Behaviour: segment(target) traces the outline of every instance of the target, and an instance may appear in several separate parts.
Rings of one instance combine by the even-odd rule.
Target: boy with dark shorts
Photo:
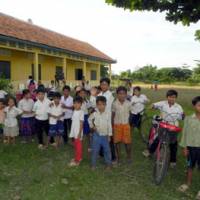
[[[184,192],[189,189],[190,185],[191,187],[193,170],[194,169],[196,165],[200,170],[200,96],[196,96],[192,101],[195,113],[185,118],[184,126],[181,139],[180,146],[184,148],[183,151],[184,154],[187,158],[187,165],[188,169],[187,170],[187,183],[182,185],[179,187],[179,191]],[[199,191],[196,199],[200,199],[200,191]]]

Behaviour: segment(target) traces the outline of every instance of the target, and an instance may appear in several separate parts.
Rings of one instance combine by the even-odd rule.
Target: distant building
[[[26,22],[1,13],[0,14],[0,74],[11,80],[16,84],[26,81],[28,76],[32,75],[36,81],[40,80],[45,83],[55,79],[55,74],[63,74],[67,83],[76,83],[84,77],[92,83],[96,83],[100,78],[100,66],[108,66],[111,73],[111,64],[116,62],[116,61],[89,44],[63,35],[41,27],[34,25],[31,19],[27,22]]]

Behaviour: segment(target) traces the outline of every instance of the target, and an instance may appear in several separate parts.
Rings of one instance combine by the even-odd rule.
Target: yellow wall
[[[66,71],[67,76],[67,80],[72,81],[76,80],[75,79],[75,69],[80,69],[78,68],[82,69],[83,67],[83,62],[79,61],[75,61],[73,60],[67,59],[67,68],[66,66],[67,73]]]
[[[34,64],[34,54],[30,52],[30,53],[22,51],[8,49],[4,48],[6,49],[0,47],[0,57],[0,61],[10,61],[11,63],[11,81],[18,83],[25,83],[28,77],[28,76],[32,74],[32,64]],[[39,55],[39,59],[38,63],[41,64],[41,74],[42,82],[47,83],[45,82],[50,82],[50,80],[54,80],[55,73],[56,69],[56,66],[63,66],[63,58],[53,57],[55,56],[43,55]],[[75,69],[78,68],[83,69],[83,61],[79,61],[71,59],[66,59],[66,75],[67,83],[77,83],[79,82],[75,80]],[[97,72],[97,81],[95,82],[98,82],[100,77],[99,71],[98,64],[94,64],[87,61],[86,66],[86,80],[90,80],[91,76],[91,70],[96,70]],[[5,54],[1,52],[2,51],[6,51],[7,53]]]
[[[10,61],[11,65],[11,81],[22,81],[27,80],[27,78],[31,73],[32,56],[33,55],[25,52],[14,51],[10,51],[9,55],[1,55],[0,53],[0,60],[3,61]]]

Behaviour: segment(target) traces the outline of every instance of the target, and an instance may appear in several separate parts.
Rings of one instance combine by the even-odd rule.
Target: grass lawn
[[[99,161],[98,167],[95,172],[91,171],[89,164],[90,162],[88,153],[85,150],[84,159],[79,168],[68,168],[67,165],[73,155],[72,147],[68,145],[56,150],[50,147],[48,150],[41,151],[37,149],[37,143],[25,144],[21,144],[19,138],[16,145],[9,146],[0,144],[0,200],[58,200],[146,200],[193,200],[200,187],[200,175],[196,170],[194,175],[193,186],[186,194],[182,194],[177,191],[177,187],[184,183],[185,177],[185,161],[179,149],[177,169],[170,170],[162,185],[156,187],[152,180],[152,176],[153,160],[145,159],[141,153],[145,147],[136,130],[133,135],[133,164],[129,165],[125,163],[118,167],[116,167],[110,172],[104,171],[103,161]],[[190,104],[192,97],[199,95],[199,90],[178,89],[180,95],[178,101],[185,109],[186,115],[192,112]],[[144,93],[150,98],[152,102],[162,100],[165,96],[166,88],[156,92],[144,89]]]

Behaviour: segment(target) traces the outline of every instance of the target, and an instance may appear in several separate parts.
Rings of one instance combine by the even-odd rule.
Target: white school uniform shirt
[[[83,123],[84,119],[84,111],[82,110],[74,110],[72,118],[72,124],[70,133],[69,137],[72,138],[73,138],[77,139],[80,131],[81,120]],[[81,140],[83,135],[83,131],[82,129],[81,136]]]
[[[73,105],[73,98],[70,96],[69,95],[66,99],[63,95],[61,98],[61,103],[65,105],[65,106],[72,107]],[[64,119],[71,119],[73,114],[73,110],[71,109],[65,109],[65,114]]]
[[[3,90],[0,90],[0,99],[4,99],[5,97],[8,93]]]
[[[107,101],[106,106],[106,110],[110,112],[111,112],[112,108],[112,104],[114,100],[114,98],[112,92],[109,90],[105,91],[107,92],[102,92],[97,96],[104,96],[105,97]]]
[[[183,115],[183,111],[182,107],[178,104],[176,103],[173,105],[169,106],[169,105],[168,101],[159,101],[161,102],[154,103],[153,106],[156,110],[157,109],[161,111],[161,116],[164,120],[170,122],[168,123],[173,124],[177,126],[179,125],[178,119],[179,120],[181,120]]]
[[[4,126],[10,127],[14,127],[18,125],[17,119],[16,117],[22,113],[22,112],[23,111],[18,108],[14,106],[14,107],[11,108],[7,107],[4,109],[4,111],[6,115],[4,124],[6,125]]]
[[[65,113],[65,109],[62,108],[62,104],[59,104],[57,107],[53,101],[51,106],[49,106],[48,113],[55,116],[59,116],[64,114]],[[57,124],[58,119],[52,118],[54,117],[49,117],[49,123],[50,125],[54,125]],[[60,121],[63,121],[64,119],[64,117],[62,117],[61,116]]]
[[[85,111],[84,112],[84,115],[88,115],[88,110],[91,106],[90,107],[90,102],[86,101],[83,101],[81,108],[81,110]]]
[[[23,97],[23,99],[19,101],[18,106],[19,109],[23,111],[29,111],[29,112],[33,110],[34,102],[32,99],[24,99]],[[34,115],[34,113],[30,114],[22,114],[22,117],[26,118],[33,117]]]
[[[90,98],[89,102],[90,100],[90,104],[92,108],[96,108],[96,96],[92,96],[91,94]]]
[[[51,102],[48,98],[44,98],[44,99],[45,100],[41,101],[38,99],[35,103],[33,107],[33,111],[34,111],[36,116],[35,117],[36,119],[41,120],[48,120],[48,114],[49,106]]]
[[[111,116],[111,112],[110,112],[106,110],[104,111],[106,112],[100,113],[97,108],[97,110],[93,113],[91,114],[88,121],[90,126],[90,128],[95,128],[97,129],[97,133],[101,136],[112,136],[112,131]]]
[[[132,106],[131,107],[131,113],[133,114],[137,114],[144,110],[145,106],[145,104],[149,101],[147,97],[145,96],[147,95],[141,94],[139,95],[141,96],[135,96],[137,95],[132,96],[131,101]]]

